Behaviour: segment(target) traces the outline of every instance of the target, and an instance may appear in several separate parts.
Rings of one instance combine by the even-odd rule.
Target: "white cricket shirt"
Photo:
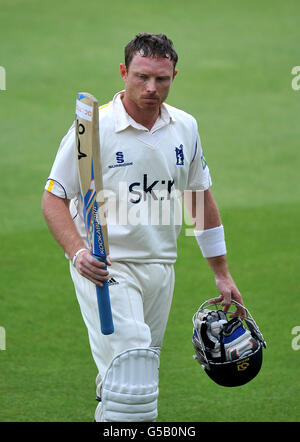
[[[122,91],[115,95],[111,102],[99,108],[99,126],[104,192],[107,210],[108,233],[111,259],[135,262],[152,262],[175,263],[177,256],[177,238],[181,229],[181,198],[185,190],[207,190],[211,185],[211,179],[208,167],[204,158],[196,121],[192,116],[183,111],[166,104],[162,104],[160,115],[150,131],[135,121],[127,114],[121,99]],[[80,199],[80,191],[76,161],[75,128],[73,124],[61,143],[45,188],[57,196],[71,200],[70,209],[75,224],[82,238],[86,241],[84,224]]]

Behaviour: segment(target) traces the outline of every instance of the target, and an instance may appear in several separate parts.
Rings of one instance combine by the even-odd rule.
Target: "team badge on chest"
[[[184,159],[183,146],[181,143],[179,147],[175,147],[176,161],[176,165],[179,166],[183,166],[184,164]]]

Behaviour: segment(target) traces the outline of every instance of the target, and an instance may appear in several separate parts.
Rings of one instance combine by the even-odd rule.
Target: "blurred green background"
[[[6,90],[0,90],[1,159],[0,224],[0,324],[6,331],[6,350],[0,350],[0,421],[92,421],[96,404],[94,380],[97,372],[89,350],[87,334],[80,314],[65,258],[47,229],[40,210],[42,192],[60,141],[73,121],[76,91],[86,90],[97,96],[100,104],[105,103],[123,86],[119,73],[119,63],[123,61],[123,47],[139,32],[164,32],[171,38],[179,55],[178,73],[167,102],[192,114],[197,118],[205,155],[212,174],[214,194],[218,202],[226,232],[229,266],[247,305],[268,342],[260,375],[246,386],[230,389],[213,384],[192,357],[192,316],[202,302],[216,294],[213,277],[193,238],[180,235],[174,299],[161,356],[159,414],[159,422],[252,421],[299,421],[299,373],[300,351],[292,349],[292,328],[300,325],[299,271],[300,235],[299,149],[300,131],[299,126],[300,92],[292,89],[292,68],[300,64],[299,2],[295,0],[277,1],[204,1],[136,0],[106,2],[98,0],[73,1],[2,0],[0,16],[0,65],[6,69]]]

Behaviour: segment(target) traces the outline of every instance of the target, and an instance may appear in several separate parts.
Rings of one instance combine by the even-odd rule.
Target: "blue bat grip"
[[[97,285],[96,288],[98,307],[99,315],[100,317],[101,331],[104,335],[108,335],[114,333],[114,327],[112,317],[111,306],[110,301],[108,281],[102,281],[103,285],[102,287]],[[95,258],[102,262],[106,263],[105,257],[101,257],[94,255]]]

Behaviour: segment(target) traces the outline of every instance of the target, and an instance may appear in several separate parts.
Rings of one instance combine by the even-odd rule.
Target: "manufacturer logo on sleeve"
[[[207,164],[205,157],[203,153],[202,151],[201,160],[203,170],[206,168]]]

